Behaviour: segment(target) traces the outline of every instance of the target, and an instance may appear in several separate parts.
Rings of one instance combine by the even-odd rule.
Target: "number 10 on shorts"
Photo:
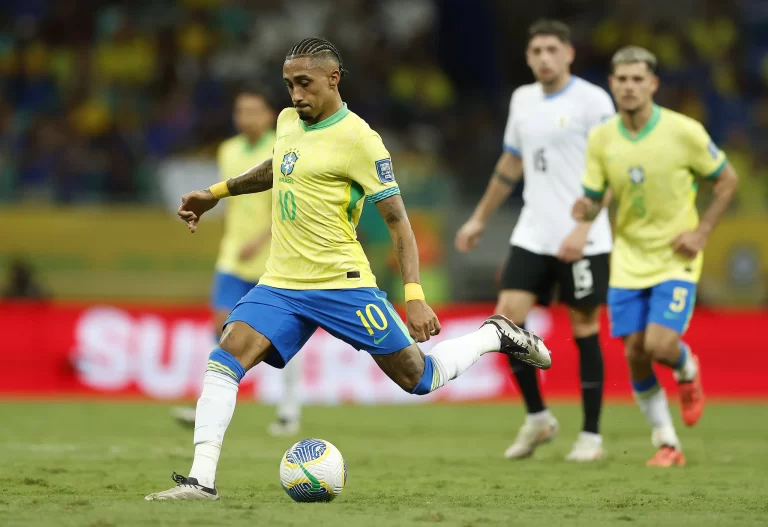
[[[384,314],[378,306],[374,304],[368,304],[365,309],[365,313],[361,310],[357,310],[356,313],[363,325],[371,336],[375,333],[371,326],[375,327],[378,330],[385,330],[388,326],[388,321]]]

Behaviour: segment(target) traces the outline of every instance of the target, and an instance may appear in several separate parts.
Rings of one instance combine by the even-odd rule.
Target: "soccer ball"
[[[341,453],[334,445],[327,441],[319,439],[305,439],[298,442],[288,449],[281,460],[280,471],[280,476],[282,487],[294,501],[303,502],[331,501],[341,493],[347,480],[347,468]]]

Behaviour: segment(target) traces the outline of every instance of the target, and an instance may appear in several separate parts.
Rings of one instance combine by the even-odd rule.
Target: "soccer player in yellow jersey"
[[[189,477],[173,474],[178,486],[149,496],[145,499],[218,499],[215,474],[223,438],[234,411],[239,382],[249,369],[262,362],[282,369],[319,327],[359,350],[367,351],[387,376],[410,394],[428,394],[464,372],[485,353],[501,351],[544,369],[551,365],[550,354],[539,337],[517,327],[501,315],[491,316],[476,332],[437,344],[427,356],[414,341],[423,342],[440,332],[440,322],[427,304],[419,282],[418,249],[395,178],[390,156],[379,135],[342,102],[338,85],[345,72],[340,54],[332,44],[322,38],[308,38],[297,43],[288,53],[283,66],[283,77],[294,106],[279,113],[273,158],[221,184],[183,196],[179,214],[193,233],[202,215],[226,196],[262,192],[272,188],[272,247],[261,282],[240,301],[228,318],[218,347],[211,354],[198,405],[194,435],[195,453]],[[354,231],[365,201],[374,203],[389,227],[405,286],[407,328],[377,285]],[[332,490],[316,485],[297,483],[289,492],[310,492],[315,499],[324,499]]]
[[[271,238],[271,190],[263,193],[243,196],[230,200],[226,209],[225,230],[220,247],[212,290],[211,306],[213,313],[214,330],[220,339],[226,318],[235,306],[258,282],[264,272]],[[240,90],[234,101],[233,121],[238,134],[222,143],[218,151],[218,168],[223,181],[227,180],[227,175],[243,173],[251,167],[271,158],[275,140],[274,130],[276,115],[274,108],[266,89],[252,84]],[[300,361],[295,361],[286,366],[283,376],[284,396],[277,407],[277,420],[267,428],[272,435],[291,435],[297,432],[299,427],[300,407],[297,391],[300,372]],[[195,409],[186,407],[174,408],[174,416],[183,423],[193,425],[195,420]]]
[[[682,419],[690,427],[700,419],[704,404],[699,362],[692,351],[681,339],[693,313],[697,281],[700,277],[704,247],[708,237],[727,208],[737,186],[737,175],[723,153],[712,141],[702,125],[694,120],[654,104],[653,96],[658,86],[655,56],[643,48],[628,47],[620,50],[613,57],[610,84],[619,111],[618,115],[594,129],[589,137],[583,186],[586,195],[574,205],[573,214],[576,220],[592,221],[600,211],[604,192],[609,189],[619,201],[611,263],[608,303],[613,336],[623,337],[635,397],[653,430],[652,442],[659,450],[647,464],[653,466],[683,465],[685,461],[670,415],[665,395],[654,374],[653,362],[673,368],[680,392]],[[714,198],[700,220],[695,207],[696,178],[715,179]]]

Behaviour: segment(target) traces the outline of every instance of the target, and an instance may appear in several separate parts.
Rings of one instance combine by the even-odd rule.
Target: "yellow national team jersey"
[[[232,197],[226,200],[225,232],[221,242],[219,256],[216,266],[217,270],[234,275],[246,281],[257,282],[264,273],[265,266],[269,253],[269,243],[265,244],[261,252],[244,261],[240,261],[239,254],[245,245],[270,228],[272,199],[270,190],[266,192]],[[264,133],[256,143],[251,145],[244,135],[238,135],[222,143],[218,152],[219,172],[222,181],[239,175],[247,170],[271,157],[276,133],[270,130]]]
[[[390,156],[381,139],[359,116],[349,111],[345,104],[340,110],[322,122],[309,126],[302,122],[293,108],[284,109],[278,118],[273,161],[274,183],[273,187],[272,230],[273,237],[270,257],[260,283],[284,289],[332,289],[376,287],[376,282],[362,248],[357,240],[355,228],[361,215],[364,200],[374,203],[400,192],[394,178]]]
[[[613,288],[643,289],[673,279],[697,282],[701,273],[703,254],[690,261],[674,253],[671,244],[680,233],[696,229],[698,222],[695,200],[697,188],[696,177],[716,178],[727,163],[725,154],[718,149],[700,123],[678,113],[654,105],[649,121],[636,137],[631,137],[618,115],[592,130],[588,141],[586,171],[583,181],[585,194],[598,200],[609,187],[619,201],[616,223],[615,242],[611,262],[610,283]]]

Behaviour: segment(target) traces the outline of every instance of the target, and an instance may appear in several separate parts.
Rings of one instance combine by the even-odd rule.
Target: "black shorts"
[[[609,254],[601,254],[585,257],[581,260],[571,263],[565,263],[550,255],[540,255],[516,246],[512,246],[502,272],[501,283],[501,290],[521,290],[535,294],[539,303],[545,306],[549,305],[553,299],[556,285],[559,293],[558,300],[572,307],[596,307],[606,302],[609,277]]]

